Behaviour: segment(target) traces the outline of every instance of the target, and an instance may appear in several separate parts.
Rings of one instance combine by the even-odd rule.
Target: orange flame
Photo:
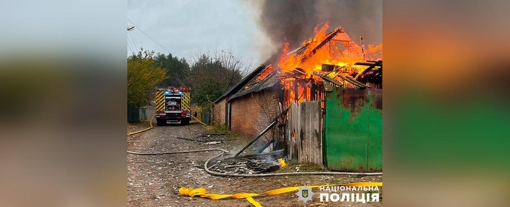
[[[364,51],[363,47],[352,41],[342,27],[338,28],[329,33],[325,33],[329,26],[327,22],[321,27],[317,26],[315,29],[315,36],[303,42],[303,47],[293,51],[289,51],[289,44],[285,43],[282,53],[278,63],[280,80],[286,93],[284,100],[287,107],[294,101],[301,102],[312,99],[310,85],[312,81],[322,82],[321,78],[312,74],[318,72],[329,76],[339,82],[344,82],[336,76],[339,73],[351,74],[358,71],[359,67],[354,65],[354,63],[367,60],[365,59],[378,60],[382,59],[382,44],[376,46],[370,45],[368,49]],[[332,65],[342,69],[330,73],[322,72],[322,64]]]
[[[261,73],[259,76],[257,76],[255,80],[258,81],[266,79],[269,75],[273,73],[273,68],[271,64],[269,64]]]
[[[369,46],[369,50],[367,54],[367,57],[374,60],[381,60],[382,58],[382,51],[383,47],[382,42],[381,44],[376,46],[370,45]]]
[[[286,166],[288,164],[286,164],[284,159],[283,158],[279,158],[278,160],[279,164],[282,168]]]

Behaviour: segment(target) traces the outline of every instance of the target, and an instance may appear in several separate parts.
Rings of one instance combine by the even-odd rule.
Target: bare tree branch
[[[252,66],[252,60],[247,61],[239,54],[234,53],[231,48],[230,50],[209,51],[205,52],[200,50],[191,53],[188,59],[191,69],[185,76],[185,81],[193,88],[199,88],[204,85],[208,84],[212,84],[211,81],[215,82],[220,89],[221,93],[223,93],[235,85],[245,76]],[[215,99],[214,95],[211,94],[211,99]]]

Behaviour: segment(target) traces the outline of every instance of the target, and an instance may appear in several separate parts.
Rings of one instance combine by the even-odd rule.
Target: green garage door
[[[335,88],[327,94],[325,106],[326,108],[324,120],[325,135],[324,140],[324,163],[329,169],[341,171],[368,172],[378,172],[382,171],[382,89],[362,89],[340,88]]]

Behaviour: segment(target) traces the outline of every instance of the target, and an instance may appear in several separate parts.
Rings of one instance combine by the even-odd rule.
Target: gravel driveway
[[[230,206],[240,206],[244,207],[253,206],[245,199],[210,200],[198,197],[191,198],[179,195],[177,191],[180,187],[196,188],[205,187],[208,193],[223,193],[230,194],[242,192],[259,193],[282,187],[336,183],[371,181],[382,182],[382,176],[366,176],[362,177],[350,176],[288,176],[257,178],[232,178],[212,176],[206,173],[202,168],[206,160],[220,153],[216,151],[179,154],[155,155],[148,156],[127,154],[127,202],[128,206]],[[183,137],[192,138],[202,134],[208,134],[204,126],[197,124],[183,126],[177,125],[156,127],[146,132],[128,137],[128,151],[143,152],[160,152],[181,151],[214,148],[222,148],[234,152],[247,142],[241,139],[214,145],[206,145],[202,143],[176,138]],[[303,206],[303,202],[298,201],[296,194],[292,192],[275,196],[253,198],[263,206]],[[382,206],[382,203],[320,203],[318,193],[313,198],[313,202],[307,202],[307,206]]]

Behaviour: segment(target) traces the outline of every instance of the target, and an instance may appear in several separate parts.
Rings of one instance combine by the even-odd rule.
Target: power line
[[[128,49],[130,50],[133,55],[135,54],[131,48],[129,44],[129,42],[127,42]]]
[[[129,26],[127,30],[129,34],[127,37],[127,45],[132,54],[134,55],[135,53],[134,51],[138,50],[137,49],[136,45],[132,36],[131,31],[133,31],[135,27],[134,25],[130,26]],[[135,50],[132,49],[129,43],[129,39],[131,38],[131,41],[133,46]]]
[[[169,53],[171,52],[165,48],[160,44],[157,42],[142,30],[138,26],[128,19],[128,21],[132,24],[145,35],[158,45]]]
[[[131,38],[131,40],[135,49],[136,51],[137,49],[137,47],[135,41],[134,43],[134,38],[133,38],[131,33],[129,31],[129,35]]]

